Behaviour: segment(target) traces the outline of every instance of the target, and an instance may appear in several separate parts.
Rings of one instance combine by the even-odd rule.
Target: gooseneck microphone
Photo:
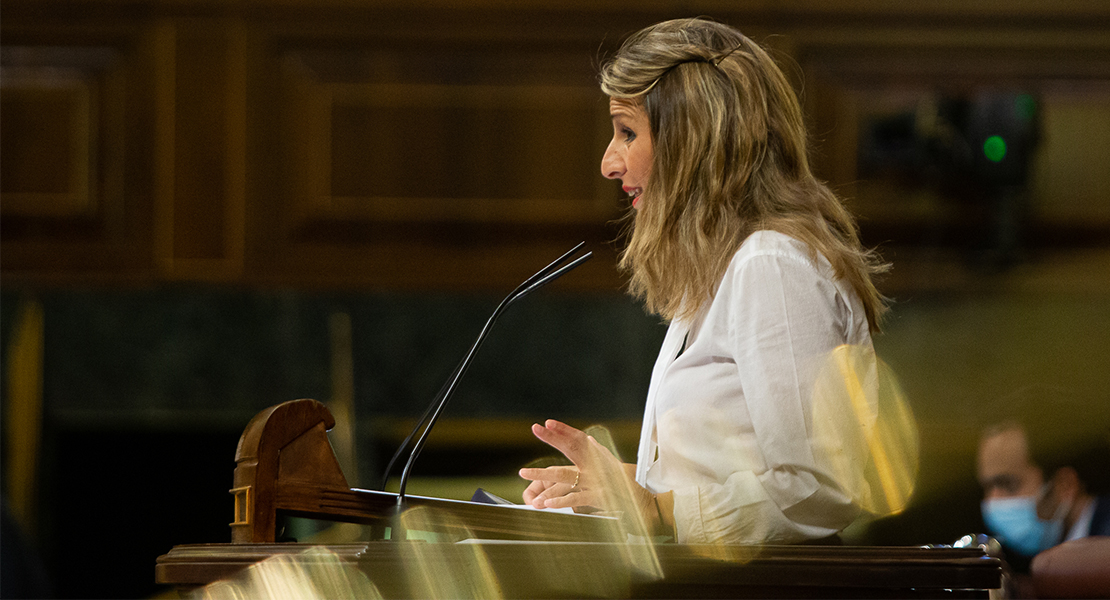
[[[410,452],[402,473],[397,498],[398,510],[403,505],[408,478],[412,467],[420,453],[430,432],[485,339],[493,325],[499,317],[509,306],[543,286],[560,277],[592,257],[592,252],[587,252],[568,263],[564,264],[584,247],[586,242],[582,242],[525,281],[508,295],[498,306],[488,320],[466,355],[454,370],[408,436],[402,443],[386,467],[381,486],[383,491],[393,465],[406,448],[413,437],[426,422],[423,431]]]

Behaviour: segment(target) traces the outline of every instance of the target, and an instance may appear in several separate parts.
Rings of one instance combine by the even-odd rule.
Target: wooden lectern
[[[326,434],[336,423],[326,406],[315,400],[302,399],[288,402],[266,409],[254,417],[244,431],[236,452],[234,476],[234,520],[231,524],[233,544],[274,543],[278,514],[318,519],[366,524],[383,531],[397,512],[397,494],[349,488]],[[444,517],[435,532],[470,538],[559,541],[613,540],[617,534],[617,522],[610,518],[521,510],[478,503],[406,496],[405,508],[424,508],[433,510]]]
[[[397,519],[417,516],[418,522],[406,521],[406,527],[434,532],[450,542],[376,540],[326,546],[333,556],[368,575],[384,598],[424,597],[429,590],[413,586],[414,555],[441,573],[458,569],[479,552],[485,576],[495,581],[500,594],[506,597],[941,597],[988,597],[988,590],[1001,587],[1002,565],[979,548],[658,545],[628,544],[617,519],[421,497],[406,497],[403,514],[397,507],[397,494],[349,488],[326,435],[336,422],[325,406],[313,400],[295,400],[263,410],[247,425],[236,452],[232,543],[179,545],[157,559],[155,582],[185,588],[203,586],[231,576],[253,564],[274,556],[298,556],[311,545],[274,541],[279,514],[364,524],[381,533]],[[651,566],[647,569],[632,556],[647,552]]]

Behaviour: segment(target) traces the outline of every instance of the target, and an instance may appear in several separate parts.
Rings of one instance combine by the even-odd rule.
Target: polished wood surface
[[[981,549],[883,547],[773,546],[634,545],[601,543],[492,542],[477,544],[451,544],[383,541],[323,546],[343,562],[364,571],[385,598],[420,597],[419,574],[426,568],[442,577],[465,579],[465,574],[451,571],[453,565],[466,565],[477,557],[491,569],[487,573],[506,597],[764,598],[819,597],[829,598],[988,597],[988,590],[1000,587],[1001,575],[998,559],[988,558]],[[313,546],[306,544],[209,544],[177,546],[157,560],[156,581],[187,589],[236,576],[242,569],[274,556],[296,557]],[[644,565],[657,559],[658,569]],[[317,559],[304,556],[305,565]]]

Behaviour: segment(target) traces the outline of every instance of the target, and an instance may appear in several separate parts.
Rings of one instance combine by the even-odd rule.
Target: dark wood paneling
[[[5,32],[2,59],[3,164],[0,233],[3,245],[3,274],[60,273],[74,275],[139,272],[149,268],[151,178],[149,158],[152,152],[151,103],[147,63],[153,52],[150,39],[137,30],[120,29],[88,31],[79,36],[31,31]]]
[[[88,213],[92,206],[88,174],[86,170],[90,164],[90,128],[89,89],[83,82],[49,78],[37,83],[32,75],[8,84],[0,106],[0,126],[6,134],[0,139],[0,188],[3,202],[11,214],[35,215],[54,214],[71,215]],[[21,144],[9,143],[13,140],[28,140]]]
[[[609,132],[605,104],[595,85],[596,62],[625,35],[647,23],[688,13],[688,6],[666,2],[632,8],[614,0],[507,7],[477,0],[441,5],[388,2],[48,2],[12,0],[4,4],[2,271],[5,281],[218,281],[249,285],[333,286],[390,289],[505,289],[581,239],[600,255],[560,286],[617,290],[614,246],[623,201],[617,185],[599,176],[597,163]],[[806,2],[773,8],[709,2],[699,8],[772,45],[804,95],[818,149],[816,163],[820,174],[849,197],[874,241],[913,237],[921,215],[888,209],[889,188],[863,180],[856,163],[859,128],[884,93],[1008,85],[1026,88],[1110,81],[1107,7],[1097,2],[946,3],[900,7],[869,0]]]
[[[481,44],[442,41],[406,44],[372,37],[345,40],[341,46],[311,38],[275,43],[259,70],[278,74],[279,92],[258,99],[277,106],[270,123],[259,123],[279,147],[280,162],[257,201],[257,224],[269,224],[267,238],[261,241],[259,270],[281,278],[281,273],[314,271],[311,276],[388,287],[466,286],[469,280],[483,286],[508,287],[584,238],[605,255],[606,223],[617,214],[619,190],[597,174],[595,150],[604,147],[608,126],[606,110],[593,81],[588,46],[573,47],[540,39],[526,49],[497,38]],[[587,285],[616,287],[611,253],[582,269],[594,273]],[[318,267],[311,269],[304,261],[310,255]],[[567,281],[585,282],[578,273]]]
[[[594,223],[612,214],[612,197],[598,186],[591,149],[599,143],[601,110],[598,94],[585,67],[568,73],[565,65],[583,62],[580,55],[539,51],[528,57],[495,48],[459,50],[434,46],[420,51],[378,50],[373,42],[362,52],[290,50],[275,58],[282,65],[284,118],[276,125],[285,134],[290,167],[285,174],[300,216],[306,219],[360,219],[385,222],[568,223]]]
[[[159,199],[167,205],[160,213],[162,217],[159,254],[166,276],[185,279],[235,279],[242,275],[245,198],[245,38],[241,21],[183,19],[173,24],[172,90],[172,154],[173,158],[172,195]]]

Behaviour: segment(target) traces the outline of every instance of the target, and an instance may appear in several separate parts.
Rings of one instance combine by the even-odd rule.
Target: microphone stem
[[[481,332],[457,370],[455,376],[450,380],[441,400],[436,406],[428,422],[413,448],[402,472],[397,502],[398,506],[403,504],[409,473],[416,459],[419,455],[430,432],[455,388],[468,369],[471,361],[483,343],[488,332],[497,318],[508,304],[512,301],[507,297],[498,307],[493,314],[487,321]]]
[[[408,479],[412,466],[422,450],[432,428],[435,424],[459,382],[465,374],[496,320],[508,306],[546,284],[558,278],[592,257],[592,252],[588,252],[566,265],[558,267],[584,246],[584,241],[531,277],[519,286],[502,301],[488,320],[463,360],[457,367],[447,383],[429,409],[434,408],[429,419],[427,410],[417,426],[405,441],[387,467],[382,486],[383,490],[393,464],[422,422],[427,418],[427,425],[417,440],[402,471],[396,506],[399,515],[404,502]]]

